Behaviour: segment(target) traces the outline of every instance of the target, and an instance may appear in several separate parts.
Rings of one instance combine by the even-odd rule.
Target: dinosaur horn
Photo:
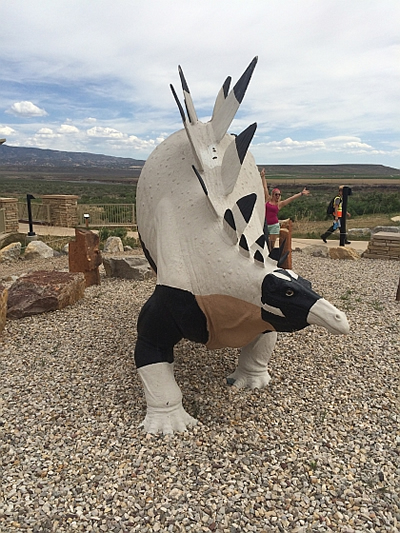
[[[231,193],[235,185],[241,169],[242,164],[244,160],[251,142],[255,133],[257,127],[257,123],[254,123],[247,128],[233,139],[231,143],[226,150],[223,159],[221,169],[221,177],[224,188],[224,194],[227,195]]]
[[[221,88],[218,94],[215,102],[211,120],[213,120],[214,116],[218,113],[220,108],[224,103],[228,94],[232,78],[228,76]]]
[[[222,101],[221,91],[217,98],[218,103],[215,107],[212,120],[212,124],[216,142],[220,141],[226,133],[235,116],[236,112],[240,105],[243,99],[250,81],[253,72],[257,63],[258,59],[256,56],[249,65],[246,70],[233,88],[224,100]]]
[[[182,85],[184,96],[185,104],[188,116],[191,124],[195,124],[198,120],[197,115],[192,99],[189,88],[183,73],[181,66],[178,66],[178,70],[180,77]]]
[[[194,154],[196,164],[199,170],[202,171],[204,170],[203,165],[201,159],[199,145],[197,141],[196,143],[195,127],[187,121],[184,110],[180,101],[172,84],[170,86],[173,95],[178,107],[182,120],[185,129]],[[187,105],[187,100],[185,96],[185,101],[186,107]],[[188,114],[189,112],[188,106],[187,108]]]

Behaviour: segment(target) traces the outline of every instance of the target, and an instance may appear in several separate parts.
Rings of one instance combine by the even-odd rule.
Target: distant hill
[[[334,178],[335,176],[340,177],[356,178],[361,176],[366,178],[371,177],[375,177],[388,178],[398,176],[400,179],[400,170],[382,165],[364,164],[338,164],[336,165],[258,165],[259,170],[265,167],[266,175],[283,177],[287,176],[294,177],[307,177],[320,178],[327,177]]]
[[[125,170],[144,166],[145,161],[128,158],[117,157],[83,152],[73,152],[43,149],[19,147],[14,147],[2,144],[0,147],[0,167],[29,167],[33,169],[37,167],[58,168],[74,168],[78,167],[91,168],[118,169]]]
[[[100,174],[99,169],[104,176],[108,176],[114,180],[118,178],[137,180],[145,161],[128,158],[118,157],[82,152],[72,152],[34,148],[16,147],[0,144],[0,172],[9,171],[17,172],[21,174],[32,173],[44,175],[48,174],[64,176],[78,176],[82,177]],[[328,178],[342,177],[353,178],[361,177],[386,178],[400,177],[400,170],[382,165],[349,164],[329,165],[258,165],[259,169],[265,168],[267,177]]]

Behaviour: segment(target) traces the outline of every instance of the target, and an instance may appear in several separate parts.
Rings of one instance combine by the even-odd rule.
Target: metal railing
[[[51,221],[50,216],[50,206],[47,204],[45,205],[41,203],[31,203],[32,215],[32,220],[37,224],[45,224],[50,225]],[[28,207],[26,202],[18,202],[18,217],[19,221],[27,222],[29,219],[28,211]]]
[[[132,226],[136,225],[135,210],[135,204],[98,204],[94,205],[90,204],[78,204],[77,208],[78,220],[78,225],[85,225],[87,219],[90,226]],[[89,215],[89,217],[84,217],[84,215]]]

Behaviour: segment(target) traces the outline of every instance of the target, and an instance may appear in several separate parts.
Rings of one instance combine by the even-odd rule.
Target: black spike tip
[[[190,91],[181,67],[179,64],[178,69],[179,75],[181,80],[182,88],[182,89],[188,93],[190,93]]]
[[[258,60],[257,55],[251,62],[241,77],[236,84],[233,89],[235,96],[238,102],[241,103],[243,99],[249,83],[253,72]]]
[[[235,138],[236,147],[239,159],[241,164],[242,164],[247,153],[247,151],[257,128],[257,123],[253,123],[242,132]]]

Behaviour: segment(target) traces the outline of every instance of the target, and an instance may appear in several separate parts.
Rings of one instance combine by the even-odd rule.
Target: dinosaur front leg
[[[141,425],[147,433],[157,433],[161,432],[165,434],[173,433],[174,431],[183,432],[188,428],[197,424],[197,420],[190,416],[184,409],[182,403],[182,393],[174,378],[174,363],[161,362],[149,365],[139,368],[138,372],[143,384],[147,403],[147,413],[145,418]]]
[[[239,357],[238,365],[234,373],[227,377],[227,383],[238,388],[263,388],[268,385],[271,378],[268,371],[268,363],[271,357],[277,338],[277,332],[269,332],[258,336],[250,343],[242,348]]]
[[[207,338],[206,321],[192,294],[188,292],[163,286],[157,286],[153,294],[143,307],[138,318],[138,337],[135,349],[135,360],[139,375],[143,383],[147,404],[147,414],[142,425],[147,433],[162,433],[167,434],[176,431],[184,431],[189,427],[196,425],[197,421],[184,410],[182,403],[182,393],[175,380],[174,375],[173,351],[175,344],[184,337],[199,342],[204,342]]]

